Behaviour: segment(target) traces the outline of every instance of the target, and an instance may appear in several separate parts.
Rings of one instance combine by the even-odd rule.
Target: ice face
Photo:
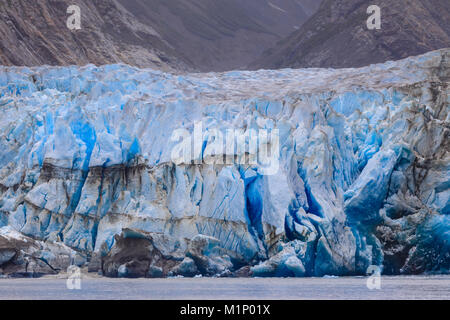
[[[238,255],[249,264],[271,259],[255,271],[266,274],[287,275],[363,274],[369,265],[383,265],[388,273],[436,271],[449,270],[448,244],[450,183],[449,140],[448,50],[440,50],[421,56],[359,69],[312,69],[175,75],[121,65],[74,67],[40,67],[34,68],[0,67],[0,226],[8,226],[34,239],[60,241],[72,248],[88,253],[111,249],[116,235],[129,228],[191,239],[199,234],[217,238],[223,248]],[[239,130],[246,133],[278,130],[279,138],[276,173],[267,174],[258,163],[205,163],[206,159],[215,155],[210,146],[220,131],[225,137],[227,130]],[[190,139],[186,146],[199,145],[188,160],[174,165],[173,152],[180,143],[173,133],[182,130]],[[425,248],[435,253],[428,258],[422,258],[416,253]],[[225,156],[238,159],[246,153],[233,150]],[[252,143],[243,135],[244,152]],[[202,133],[195,135],[197,123],[202,123]]]

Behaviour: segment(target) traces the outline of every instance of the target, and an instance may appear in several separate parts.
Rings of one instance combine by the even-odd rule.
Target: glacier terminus
[[[450,269],[450,120],[449,112],[450,50],[443,49],[419,56],[357,69],[295,69],[175,74],[132,67],[123,64],[79,67],[0,67],[0,274],[8,276],[35,276],[60,273],[73,264],[110,277],[226,276],[291,277],[365,275],[369,266],[379,266],[384,274],[448,273]],[[212,131],[228,131],[277,133],[276,171],[268,174],[258,161],[252,163],[205,161],[209,156],[238,158],[245,154],[251,158],[250,139],[243,139],[241,152],[221,154],[208,153]],[[173,162],[173,151],[180,142],[173,138],[178,129],[198,137],[202,157]],[[193,134],[197,123],[202,123],[201,135]],[[265,143],[274,146],[269,138]]]

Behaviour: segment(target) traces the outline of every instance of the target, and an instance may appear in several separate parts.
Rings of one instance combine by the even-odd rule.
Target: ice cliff
[[[448,272],[450,268],[450,186],[449,109],[450,51],[446,49],[407,59],[356,69],[310,69],[177,75],[119,65],[75,67],[0,67],[0,274],[43,274],[49,267],[54,273],[74,263],[111,276],[223,275],[284,276],[363,275],[370,265],[381,266],[386,274],[404,274],[428,272]],[[202,124],[201,155],[207,154],[210,132],[230,129],[278,131],[279,135],[278,169],[275,174],[265,174],[259,164],[227,164],[184,161],[175,165],[172,154],[178,143],[172,134],[181,129],[192,133],[197,122]],[[243,154],[227,154],[236,158]]]

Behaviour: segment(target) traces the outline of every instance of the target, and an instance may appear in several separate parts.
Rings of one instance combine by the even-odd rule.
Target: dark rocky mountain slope
[[[437,49],[450,47],[450,1],[442,0],[324,0],[314,16],[298,30],[272,48],[266,51],[261,57],[251,64],[251,69],[274,69],[288,67],[331,67],[335,68],[350,67],[358,67],[390,60],[398,60],[406,57],[420,54]],[[367,10],[370,5],[378,5],[381,9],[381,30],[368,30],[366,23],[368,17]]]
[[[31,66],[47,64],[52,65],[81,65],[93,63],[98,65],[121,62],[142,67],[147,66],[166,70],[174,67],[178,69],[187,68],[187,63],[178,58],[177,53],[150,26],[141,24],[128,12],[124,8],[114,1],[96,0],[92,1],[78,0],[32,0],[2,0],[0,6],[0,64],[5,65],[20,65]],[[81,10],[81,30],[72,31],[67,28],[66,23],[67,19],[70,15],[66,11],[70,4],[78,4]]]
[[[235,0],[58,0],[1,0],[0,5],[0,64],[5,65],[83,65],[89,63],[99,65],[121,62],[140,67],[147,67],[169,70],[219,71],[242,68],[258,57],[261,53],[302,25],[317,8],[320,1],[302,0],[248,0],[244,2]],[[81,8],[81,30],[71,31],[65,26],[68,17],[67,8],[74,3]]]

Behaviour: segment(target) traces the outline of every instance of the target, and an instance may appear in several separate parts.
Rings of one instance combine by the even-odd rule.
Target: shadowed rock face
[[[404,274],[427,272],[448,272],[449,260],[449,80],[449,50],[439,50],[425,55],[359,69],[317,69],[175,75],[121,65],[76,67],[1,68],[0,76],[0,225],[42,242],[68,246],[90,260],[90,269],[114,276],[208,275],[311,276],[364,274],[369,265],[383,266],[385,273]],[[210,133],[215,129],[279,130],[281,152],[272,154],[279,164],[278,171],[266,176],[262,164],[193,163],[191,157],[175,164],[172,155],[180,141],[172,138],[174,130],[183,129],[190,134],[197,122],[202,122],[204,135],[200,137],[203,155],[212,157]],[[1,260],[12,259],[11,246],[4,246]],[[232,154],[235,159],[253,151],[247,148]]]
[[[360,67],[375,63],[401,59],[433,50],[450,47],[450,2],[445,0],[401,0],[397,1],[381,0],[327,0],[322,2],[319,10],[297,31],[268,50],[257,60],[250,65],[250,69],[276,69],[280,68],[327,67],[335,68]],[[378,5],[381,9],[381,30],[368,30],[366,22],[369,17],[366,11],[370,5]]]
[[[220,1],[216,0],[70,0],[5,0],[0,3],[0,64],[25,66],[48,65],[85,65],[89,63],[100,65],[122,62],[133,66],[146,67],[167,71],[180,70],[218,71],[242,68],[255,59],[265,50],[303,24],[316,9],[319,1],[274,0],[270,2],[262,0],[239,1],[235,0]],[[79,5],[81,12],[81,30],[71,31],[65,26],[69,15],[65,12],[70,5]]]
[[[63,0],[13,0],[0,2],[0,64],[5,65],[33,66],[40,65],[84,65],[90,63],[98,65],[122,62],[128,64],[143,67],[150,67],[164,70],[187,69],[187,65],[151,26],[139,23],[134,16],[115,1],[96,0],[92,1],[78,0],[73,1]],[[66,26],[66,21],[69,16],[66,12],[68,7],[74,4],[79,5],[82,15],[81,30],[71,31]]]
[[[321,1],[273,0],[248,0],[244,1],[236,0],[179,0],[175,1],[155,0],[120,0],[121,4],[137,17],[141,23],[151,25],[177,52],[194,65],[196,69],[203,72],[242,69],[255,59],[266,49],[272,47],[275,43],[300,27],[317,9]]]
[[[170,257],[164,257],[160,250],[154,246],[150,235],[138,237],[131,235],[123,234],[115,236],[115,244],[102,260],[102,272],[105,276],[114,277],[129,277],[133,278],[140,277],[160,277],[167,276],[170,269],[174,267],[178,262],[174,259],[170,259]]]

